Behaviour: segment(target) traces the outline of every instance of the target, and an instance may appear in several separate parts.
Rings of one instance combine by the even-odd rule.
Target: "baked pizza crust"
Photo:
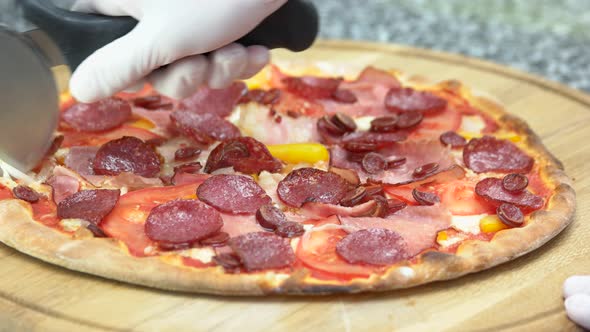
[[[234,274],[225,273],[222,267],[195,268],[167,262],[161,257],[136,258],[127,254],[125,249],[115,239],[93,238],[74,239],[34,221],[27,203],[17,200],[0,200],[0,241],[22,252],[47,262],[74,270],[125,282],[169,290],[228,295],[298,294],[354,293],[364,291],[382,291],[410,287],[434,281],[452,279],[467,274],[483,270],[519,257],[539,247],[554,237],[572,221],[575,210],[575,193],[561,163],[544,147],[540,139],[521,119],[505,113],[501,106],[489,99],[481,97],[470,97],[471,101],[483,110],[526,139],[525,144],[535,156],[544,182],[555,189],[547,205],[547,209],[534,212],[526,226],[499,231],[490,242],[471,240],[462,243],[455,254],[427,251],[419,257],[416,264],[396,265],[381,275],[374,275],[365,279],[354,279],[348,282],[312,279],[306,269],[295,270],[292,274],[269,272]]]

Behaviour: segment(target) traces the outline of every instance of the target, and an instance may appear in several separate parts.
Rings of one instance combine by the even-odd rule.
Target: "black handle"
[[[70,67],[73,71],[81,62],[98,49],[130,32],[138,22],[132,17],[114,17],[68,11],[57,7],[47,0],[21,0],[26,18],[48,34],[60,48]],[[262,45],[272,49],[277,48],[284,48],[297,52],[309,48],[318,35],[319,20],[316,8],[310,2],[303,0],[288,0],[286,4],[267,18],[258,26],[236,42],[245,46],[256,45]]]

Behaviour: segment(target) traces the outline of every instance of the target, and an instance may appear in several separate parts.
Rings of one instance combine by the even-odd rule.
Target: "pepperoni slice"
[[[423,117],[422,113],[413,111],[414,112],[407,112],[400,114],[398,118],[396,123],[396,127],[399,129],[406,129],[414,127],[421,123],[423,121]]]
[[[357,102],[358,100],[354,93],[352,91],[345,89],[339,89],[332,93],[332,99],[340,103],[349,104],[353,104]]]
[[[267,204],[260,207],[256,213],[256,218],[259,224],[264,228],[270,230],[274,230],[281,224],[287,222],[285,214],[279,209],[271,204]]]
[[[229,87],[222,89],[213,89],[206,87],[199,88],[196,93],[182,101],[178,107],[182,110],[186,110],[194,113],[205,114],[214,114],[221,118],[228,116],[233,110],[233,108],[247,91],[246,85],[242,82],[235,82]]]
[[[333,115],[330,120],[333,123],[338,127],[342,129],[345,132],[354,132],[357,128],[357,126],[353,119],[349,116],[343,113],[340,113],[340,112]]]
[[[123,138],[111,141],[100,147],[93,162],[93,169],[96,175],[117,175],[123,172],[130,172],[145,177],[156,177],[160,171],[160,159],[154,150],[140,139],[133,137],[123,137]]]
[[[201,151],[201,149],[193,147],[184,147],[186,148],[181,148],[176,151],[175,150],[174,159],[176,161],[185,161],[190,160],[200,155]]]
[[[258,270],[280,268],[290,266],[295,260],[295,255],[291,246],[288,240],[271,233],[261,232],[253,232],[230,239],[228,244],[238,257],[247,271],[253,271]]]
[[[76,218],[86,220],[94,224],[98,224],[101,220],[111,212],[118,200],[120,195],[120,190],[101,189],[99,190],[84,190],[73,194],[62,200],[57,207],[57,216],[61,219]]]
[[[367,195],[367,190],[364,186],[360,186],[346,193],[344,197],[340,200],[340,205],[347,207],[352,207],[357,205],[361,203]]]
[[[210,153],[205,166],[204,171],[210,173],[218,169],[229,167],[233,167],[235,171],[250,174],[257,174],[264,170],[268,171],[272,173],[280,171],[282,167],[281,162],[274,158],[266,146],[253,138],[249,137],[240,137],[222,142]]]
[[[135,106],[143,108],[149,110],[171,110],[174,106],[172,102],[163,98],[161,95],[152,95],[150,96],[140,97],[133,99],[133,103]]]
[[[201,245],[211,246],[216,247],[220,247],[225,245],[229,239],[230,237],[228,233],[224,232],[218,232],[213,235],[202,240],[200,242]]]
[[[435,204],[440,202],[440,199],[436,194],[427,192],[418,191],[418,190],[414,188],[412,192],[412,195],[415,200],[421,205],[431,206]]]
[[[332,96],[337,90],[342,80],[340,79],[305,76],[307,77],[286,77],[281,80],[286,90],[300,97],[311,99],[320,99],[331,98]]]
[[[373,120],[371,122],[370,130],[376,132],[392,132],[396,130],[397,128],[398,117],[394,115],[392,116],[380,117]]]
[[[197,190],[197,195],[200,200],[224,212],[235,214],[254,214],[262,206],[270,203],[271,199],[261,187],[251,178],[246,176],[222,174],[210,177],[201,184]]]
[[[34,203],[40,200],[40,196],[41,195],[31,188],[27,186],[21,185],[17,186],[13,188],[13,193],[16,198],[23,200],[30,203]]]
[[[524,216],[521,210],[515,205],[506,203],[502,203],[497,209],[497,213],[498,217],[502,222],[508,226],[513,227],[518,227],[522,225],[524,221]]]
[[[486,178],[477,183],[475,190],[476,194],[487,199],[487,200],[496,204],[507,203],[513,204],[527,211],[538,210],[544,206],[544,201],[542,197],[532,194],[529,190],[524,190],[518,193],[509,192],[502,186],[502,179],[496,178]]]
[[[94,175],[92,163],[96,156],[96,154],[99,148],[97,147],[83,146],[78,147],[71,147],[68,153],[65,158],[64,162],[65,166],[72,170],[81,175]]]
[[[387,168],[388,164],[387,160],[380,154],[373,152],[368,152],[363,158],[361,164],[364,171],[370,174],[375,174],[379,173],[383,171]]]
[[[396,133],[398,132],[390,133],[362,132],[354,132],[343,136],[342,142],[347,143],[356,143],[375,144],[379,148],[393,145],[398,142],[406,140],[407,136],[405,133]]]
[[[344,259],[348,262],[354,264],[363,263],[375,265],[389,265],[407,259],[409,256],[407,242],[397,233],[390,230],[379,228],[369,228],[352,233],[345,237],[336,245],[336,252]]]
[[[497,139],[491,136],[485,136],[478,139],[472,139],[463,150],[463,158],[465,165],[476,173],[491,172],[504,172],[527,173],[532,169],[534,162],[533,158],[526,154],[510,141],[501,139]]]
[[[279,182],[277,189],[278,196],[285,204],[295,207],[300,207],[306,202],[315,202],[331,204],[335,204],[339,203],[349,190],[349,183],[337,174],[313,168],[301,168],[293,171],[287,175],[284,179]]]
[[[459,147],[463,147],[467,144],[467,140],[462,136],[453,131],[448,131],[441,134],[440,139],[441,143],[445,145],[450,146],[454,148]]]
[[[147,237],[154,241],[175,244],[184,243],[192,243],[211,236],[219,231],[223,225],[221,214],[216,210],[197,200],[175,200],[156,206],[150,213],[145,224],[145,230]]]
[[[238,128],[230,122],[215,114],[207,113],[199,114],[189,111],[174,111],[170,116],[174,127],[182,134],[194,140],[199,143],[205,144],[209,144],[216,140],[221,141],[238,137],[240,136],[240,132]]]
[[[63,112],[62,117],[65,122],[70,126],[80,131],[91,132],[98,132],[112,129],[121,125],[127,121],[131,116],[131,106],[128,102],[118,98],[109,98],[91,104],[79,103],[74,105]]]
[[[291,238],[298,237],[304,234],[305,230],[302,224],[301,224],[297,222],[288,221],[278,225],[277,229],[275,230],[275,234],[285,238]]]
[[[388,92],[385,98],[385,105],[388,110],[399,113],[411,111],[426,113],[432,113],[444,110],[447,106],[447,102],[445,99],[441,98],[430,92],[424,91],[418,91],[411,88],[391,88]]]
[[[514,193],[518,193],[523,191],[528,185],[528,178],[524,175],[520,174],[516,174],[512,173],[514,174],[509,174],[504,177],[502,181],[502,185],[504,189],[510,192]]]

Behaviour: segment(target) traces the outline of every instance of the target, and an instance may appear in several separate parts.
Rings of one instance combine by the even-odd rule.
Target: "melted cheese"
[[[461,122],[460,131],[462,131],[470,133],[477,133],[477,134],[481,133],[486,126],[486,124],[482,117],[478,115],[464,115]]]
[[[357,126],[357,130],[360,131],[367,131],[370,129],[371,125],[371,121],[372,121],[376,118],[373,116],[362,116],[364,117],[359,117],[354,119],[355,122]]]
[[[211,262],[213,258],[216,254],[213,248],[207,247],[203,247],[205,248],[194,248],[186,250],[181,251],[179,255],[186,257],[201,261],[201,262],[206,264]]]
[[[480,215],[458,216],[453,216],[451,223],[452,227],[465,233],[478,234],[481,232],[479,224],[481,219],[488,214],[482,214]]]

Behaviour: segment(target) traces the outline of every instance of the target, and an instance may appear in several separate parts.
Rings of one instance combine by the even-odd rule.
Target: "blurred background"
[[[409,45],[462,54],[486,59],[540,75],[582,90],[590,91],[590,0],[369,0],[311,0],[318,8],[322,18],[321,37],[326,38],[369,40]],[[18,0],[0,0],[0,22],[22,31],[28,27],[21,19],[15,4]],[[64,6],[71,4],[74,0],[52,0]]]

